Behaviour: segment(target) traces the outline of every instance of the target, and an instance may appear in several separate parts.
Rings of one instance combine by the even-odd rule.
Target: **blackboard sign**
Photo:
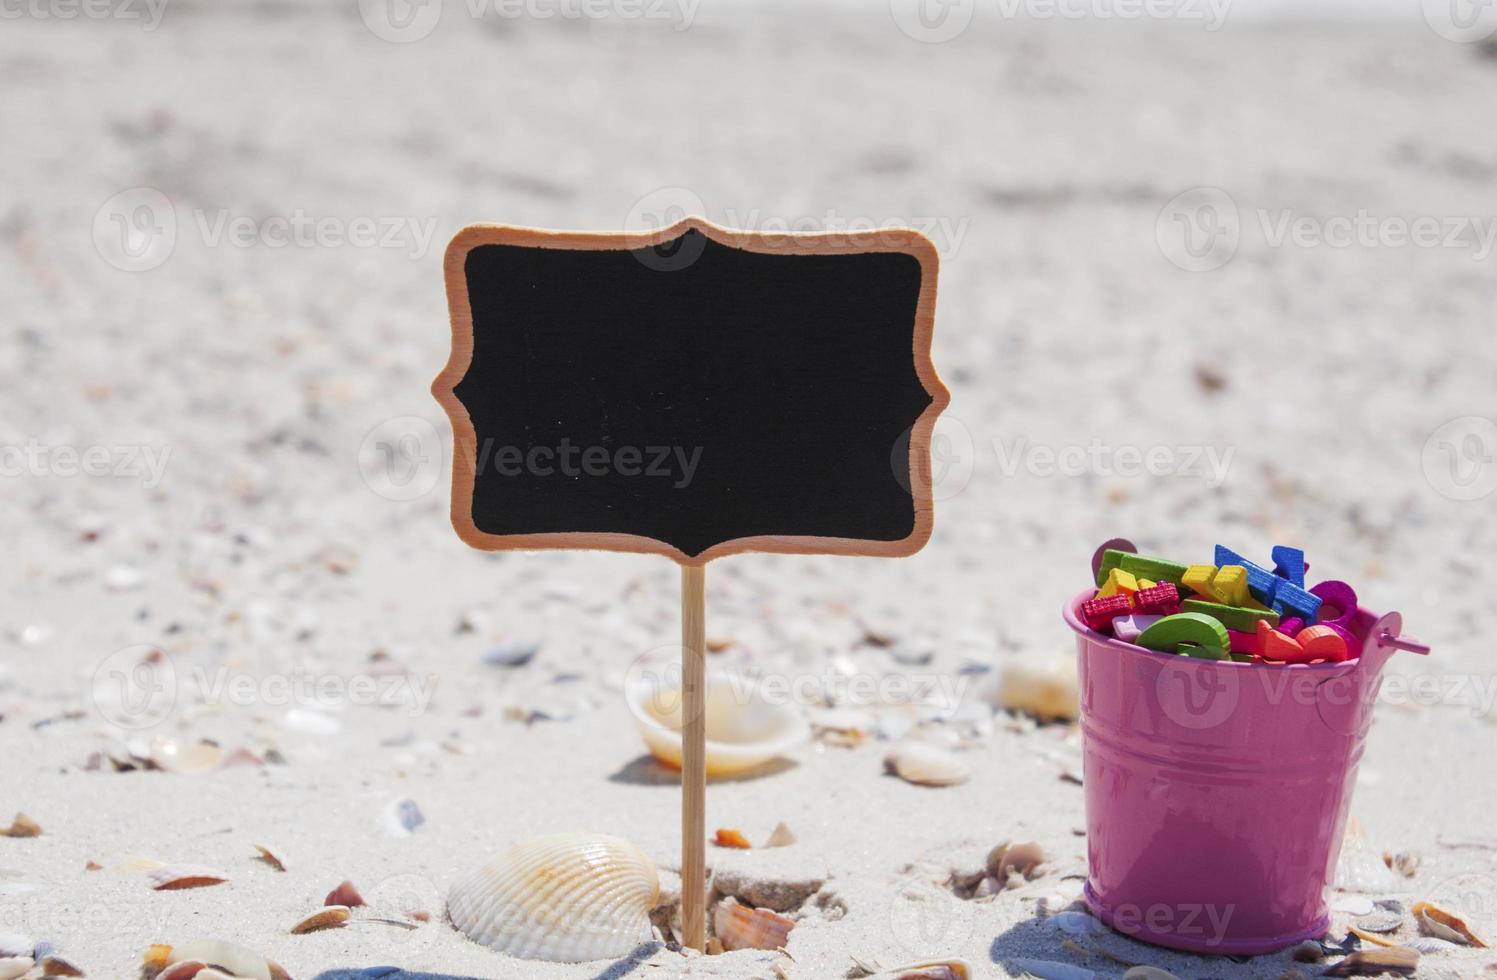
[[[667,229],[647,234],[576,233],[477,225],[461,231],[447,249],[445,270],[453,333],[452,357],[432,389],[451,417],[455,436],[452,518],[460,537],[478,549],[582,548],[661,553],[687,566],[743,551],[899,556],[924,545],[932,525],[929,443],[936,417],[949,400],[930,358],[938,260],[932,243],[912,230],[883,230],[857,234],[768,235],[730,231],[692,217]]]

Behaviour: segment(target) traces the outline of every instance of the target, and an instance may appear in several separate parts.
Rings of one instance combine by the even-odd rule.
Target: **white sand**
[[[1450,419],[1491,414],[1497,260],[1447,248],[1268,246],[1258,215],[1497,216],[1497,66],[1423,29],[1017,30],[986,18],[950,44],[920,45],[894,29],[881,4],[866,17],[707,10],[684,32],[558,21],[473,24],[453,10],[423,42],[392,46],[366,32],[351,4],[180,4],[149,34],[126,22],[6,21],[0,40],[4,331],[0,331],[0,444],[51,448],[44,472],[5,477],[0,495],[0,738],[5,748],[0,807],[36,818],[42,838],[0,841],[0,930],[52,941],[96,978],[131,978],[148,944],[215,936],[262,950],[300,979],[388,964],[422,977],[841,977],[854,963],[959,954],[995,978],[1018,956],[1069,961],[1115,976],[1118,963],[1069,951],[1034,912],[1040,896],[1074,894],[1085,866],[1082,789],[1058,777],[1080,758],[1074,734],[998,718],[964,753],[974,778],[955,789],[919,789],[880,774],[885,744],[801,748],[780,772],[709,789],[708,826],[739,826],[757,840],[785,820],[802,842],[784,853],[712,855],[772,877],[823,877],[830,915],[808,908],[784,955],[746,952],[689,962],[665,949],[623,966],[525,964],[470,944],[440,920],[441,896],[458,873],[526,836],[569,827],[618,833],[675,866],[678,791],[647,759],[617,690],[631,660],[676,640],[676,572],[660,558],[560,553],[490,557],[465,549],[446,525],[446,484],[404,503],[371,492],[357,463],[364,436],[386,420],[415,415],[448,432],[426,388],[447,354],[440,246],[469,220],[615,229],[657,188],[690,188],[717,222],[930,218],[944,255],[935,358],[954,394],[946,430],[958,455],[929,548],[906,561],[745,556],[712,565],[708,634],[742,644],[722,657],[801,677],[840,663],[871,677],[906,668],[859,642],[858,618],[936,652],[931,677],[1029,655],[1069,657],[1072,641],[1057,615],[1097,542],[1119,533],[1175,557],[1207,556],[1217,540],[1256,555],[1277,541],[1306,544],[1317,576],[1351,579],[1371,608],[1399,608],[1436,657],[1396,657],[1389,671],[1429,676],[1436,693],[1381,706],[1353,805],[1372,849],[1419,852],[1424,865],[1394,899],[1455,896],[1474,923],[1497,924],[1491,701],[1493,500],[1441,495],[1420,460],[1427,438]],[[434,221],[429,250],[208,245],[217,216],[293,216]],[[330,735],[290,729],[277,677],[368,677],[377,648],[436,688],[426,708],[347,706]],[[1048,475],[1003,467],[1022,446],[1201,447],[1233,455],[1222,487],[1197,476]],[[1171,197],[1202,183],[1227,190],[1244,216],[1240,251],[1217,272],[1182,272],[1156,246],[1156,219]],[[112,726],[90,695],[109,654],[137,643],[162,646],[184,686],[170,718],[136,733]],[[170,261],[135,275],[102,262],[89,232],[102,202],[137,185],[171,197],[179,225]],[[201,774],[84,771],[86,759],[129,736],[279,749],[287,763]],[[422,895],[438,917],[414,932],[373,924],[299,937],[287,929],[343,877],[370,893]],[[1039,839],[1053,858],[1045,877],[989,903],[960,902],[932,882],[1004,837]],[[60,475],[62,447],[168,447],[164,479]],[[139,877],[83,870],[134,856],[205,863],[231,872],[227,886],[154,894]],[[1280,976],[1285,956],[1238,962],[1143,952],[1181,977]],[[204,707],[189,682],[197,667],[256,678],[250,695]],[[508,672],[480,662],[500,637],[543,643],[532,665]],[[402,840],[381,831],[382,808],[401,796],[416,800],[427,823]],[[1474,976],[1490,955],[1429,956],[1420,976]],[[284,875],[253,859],[257,841],[278,843],[292,865]],[[468,608],[487,614],[476,633],[454,633]],[[564,716],[525,726],[505,709]],[[1197,366],[1219,373],[1225,387],[1204,391]]]

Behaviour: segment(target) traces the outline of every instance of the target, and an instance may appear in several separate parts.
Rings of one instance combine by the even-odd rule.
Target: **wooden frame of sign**
[[[682,821],[683,828],[682,889],[683,942],[700,950],[705,944],[705,591],[704,566],[712,559],[745,552],[765,552],[899,557],[917,552],[929,539],[933,521],[930,446],[936,418],[949,402],[949,394],[938,377],[931,356],[939,256],[929,239],[910,229],[882,229],[850,233],[754,233],[725,229],[695,216],[668,227],[643,233],[601,233],[552,231],[497,225],[476,225],[463,229],[448,246],[444,267],[452,330],[452,355],[431,388],[451,420],[454,436],[451,518],[458,535],[469,545],[482,550],[581,549],[660,554],[682,565],[683,714]],[[828,289],[841,287],[848,295],[845,303],[817,306],[810,325],[833,337],[832,360],[844,349],[864,373],[848,382],[863,400],[863,405],[819,402],[806,393],[817,387],[803,376],[795,379],[799,386],[786,385],[814,403],[821,414],[854,416],[832,422],[846,425],[847,444],[864,441],[848,451],[866,463],[870,447],[886,445],[884,481],[900,483],[904,497],[886,487],[867,491],[870,498],[882,494],[865,510],[876,515],[864,523],[875,529],[866,537],[819,533],[752,533],[717,539],[708,534],[691,550],[653,535],[593,528],[573,530],[550,526],[543,530],[514,530],[506,519],[504,531],[485,530],[475,518],[475,491],[483,471],[484,449],[468,405],[459,397],[459,389],[472,371],[475,358],[475,298],[469,280],[476,275],[485,280],[509,273],[475,270],[472,257],[489,246],[501,247],[486,254],[506,256],[524,272],[554,289],[560,279],[567,288],[555,293],[558,305],[569,304],[593,282],[600,295],[617,302],[617,294],[606,292],[622,279],[644,279],[653,290],[661,283],[683,282],[664,278],[687,268],[702,254],[716,255],[721,263],[746,262],[749,268],[763,270],[765,266],[712,249],[720,245],[747,255],[828,257],[873,256],[914,258],[918,271],[900,264],[898,293],[879,291],[892,268],[888,262],[856,273],[867,279],[862,285],[848,278],[847,264],[817,264],[812,275],[801,274],[788,278],[767,271],[766,295],[777,288],[794,299],[804,298],[813,304],[824,276]],[[527,307],[528,313],[515,313],[510,307],[529,302],[529,293],[511,291],[481,298],[494,324],[509,316],[548,321],[548,328],[566,330],[577,326],[574,320],[589,321],[578,329],[582,340],[589,340],[602,323],[612,329],[611,310],[571,309],[560,319],[548,316],[549,306]],[[908,389],[910,367],[927,404],[902,436],[891,436],[889,424],[874,425],[859,413],[876,414],[883,385]],[[562,253],[633,252],[644,265],[606,266],[599,275],[597,265],[542,268],[515,250],[556,250]],[[769,517],[753,513],[746,521],[793,522],[797,499],[814,500],[818,485],[795,486]],[[661,356],[676,356],[677,381],[700,352],[682,353],[670,340],[699,340],[693,332],[681,333],[678,322],[676,334],[658,333],[653,342],[666,344]],[[864,321],[881,323],[882,339],[876,351],[864,352],[862,343],[850,347],[846,331]],[[817,528],[839,526],[841,498],[829,506],[823,499],[812,523]],[[506,414],[523,413],[525,405],[512,400],[485,407],[490,421]],[[890,510],[889,500],[902,500],[911,511],[894,522],[882,521],[877,512]],[[652,251],[687,242],[697,250],[693,256],[659,257]],[[503,499],[482,504],[491,522],[507,515]],[[717,360],[718,378],[731,376],[738,364],[725,354]],[[551,509],[536,520],[553,525],[567,517]],[[900,390],[903,400],[889,410],[894,414],[914,402],[911,391]],[[869,367],[870,362],[904,360],[886,373]],[[755,350],[759,368],[774,361],[774,351]],[[742,269],[712,272],[733,286]],[[552,352],[546,366],[561,374],[564,357]],[[615,414],[616,405],[601,403],[593,406],[602,416]],[[857,478],[874,485],[871,467],[860,470]],[[598,500],[592,499],[588,520],[599,521]],[[899,473],[900,452],[907,442],[907,469]],[[551,408],[566,411],[574,405],[564,397]],[[840,473],[841,460],[834,460],[825,473]],[[634,308],[635,326],[650,321]],[[785,343],[789,359],[790,335],[781,332],[778,342]],[[918,272],[918,294],[910,295],[909,286]],[[762,441],[754,447],[767,453],[776,447]],[[659,278],[639,270],[659,265]],[[741,493],[741,484],[729,480],[727,490]],[[845,381],[833,374],[829,383],[834,388]],[[568,379],[551,377],[542,380],[555,385]],[[630,387],[619,400],[630,400],[635,390]],[[837,442],[841,433],[832,428],[829,441]],[[558,342],[547,334],[535,344]],[[668,302],[679,295],[679,290],[663,294]],[[643,344],[650,341],[649,331],[640,329]],[[491,372],[499,359],[492,356],[487,363]],[[900,336],[909,336],[909,346],[903,348]],[[743,295],[752,300],[758,295],[751,289]],[[849,526],[865,529],[849,516]],[[772,388],[764,397],[773,399],[778,392]],[[843,486],[843,496],[858,496]],[[876,347],[871,334],[865,346]],[[580,400],[591,396],[580,388]],[[498,379],[490,378],[493,386],[502,386]],[[724,318],[736,316],[736,306]],[[659,415],[659,403],[650,408]],[[618,341],[615,330],[608,339]],[[724,375],[723,362],[731,364]]]

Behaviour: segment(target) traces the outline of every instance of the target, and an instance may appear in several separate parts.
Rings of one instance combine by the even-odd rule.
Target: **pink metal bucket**
[[[1350,623],[1361,656],[1344,663],[1282,666],[1196,659],[1142,649],[1090,630],[1079,617],[1079,605],[1095,591],[1089,589],[1066,604],[1063,618],[1077,634],[1089,861],[1085,898],[1093,913],[1117,930],[1140,940],[1194,952],[1241,955],[1265,954],[1323,934],[1330,924],[1323,889],[1332,879],[1383,665],[1397,649],[1427,654],[1428,647],[1400,636],[1401,616],[1357,609]]]

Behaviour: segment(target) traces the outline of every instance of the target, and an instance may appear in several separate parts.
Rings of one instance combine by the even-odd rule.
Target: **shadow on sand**
[[[680,787],[680,770],[663,765],[650,754],[644,754],[632,760],[607,778],[612,782],[639,785]],[[796,767],[797,763],[787,759],[777,758],[748,770],[731,775],[709,777],[711,783],[743,782],[750,781],[781,773]]]

